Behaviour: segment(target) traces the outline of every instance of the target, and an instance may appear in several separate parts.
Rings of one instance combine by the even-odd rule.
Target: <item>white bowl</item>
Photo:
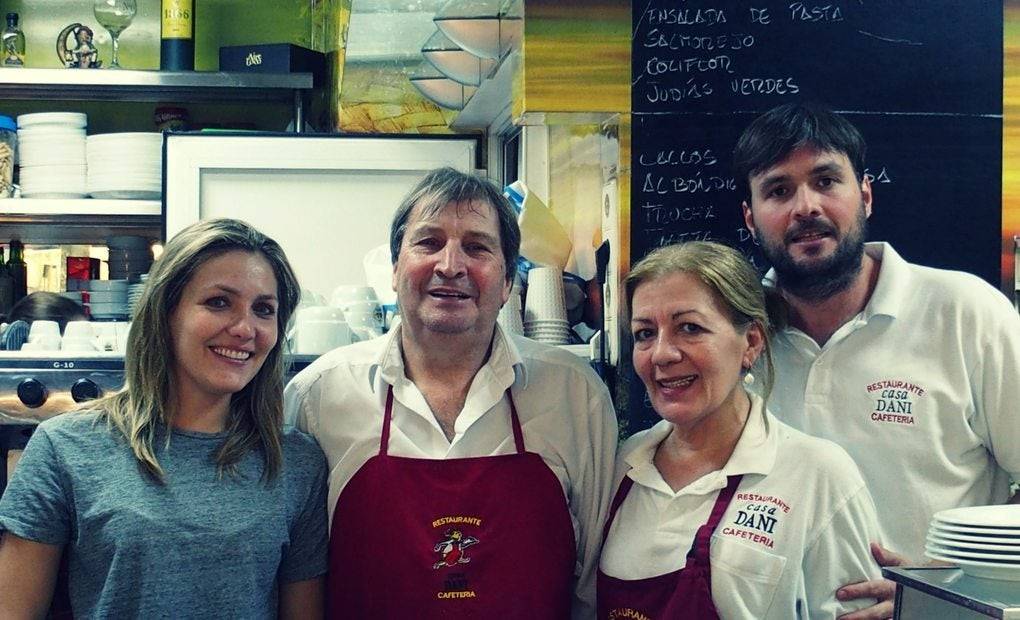
[[[60,331],[58,321],[46,320],[36,320],[31,322],[30,326],[29,337],[30,340],[38,337],[55,336],[60,337]]]
[[[78,338],[90,338],[94,335],[93,332],[92,323],[85,320],[81,320],[79,321],[70,321],[65,325],[64,336],[65,340],[69,338],[73,339]]]
[[[88,288],[85,290],[94,291],[120,291],[127,292],[128,284],[127,280],[115,280],[92,280],[88,281]]]
[[[58,125],[72,127],[83,128],[87,126],[87,115],[83,113],[63,112],[50,112],[46,113],[36,113],[17,115],[17,124],[19,128],[30,127],[35,127],[43,125]]]

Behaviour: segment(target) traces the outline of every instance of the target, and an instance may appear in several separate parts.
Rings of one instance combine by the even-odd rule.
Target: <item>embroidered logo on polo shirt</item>
[[[915,425],[914,409],[918,399],[927,392],[923,387],[908,381],[897,379],[886,379],[869,384],[866,389],[869,395],[873,400],[872,410],[869,417],[873,422],[895,424],[906,426]]]
[[[431,522],[432,527],[436,529],[446,526],[433,548],[433,552],[440,556],[430,567],[434,570],[441,570],[442,589],[437,592],[437,599],[444,600],[476,598],[477,594],[470,587],[468,573],[464,570],[471,560],[467,553],[467,549],[481,542],[477,537],[468,533],[467,527],[481,528],[482,519],[478,517],[458,515],[438,518]]]
[[[766,495],[750,492],[736,493],[732,504],[736,509],[734,519],[722,528],[722,535],[743,540],[757,544],[768,549],[774,549],[774,539],[777,528],[791,508],[782,498],[772,495]]]

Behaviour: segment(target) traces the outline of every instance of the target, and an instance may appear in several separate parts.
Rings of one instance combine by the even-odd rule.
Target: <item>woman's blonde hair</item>
[[[175,360],[169,319],[179,303],[184,289],[199,268],[210,259],[235,251],[261,254],[272,267],[277,283],[277,341],[254,378],[243,389],[232,396],[226,428],[227,436],[214,457],[220,473],[233,471],[237,462],[251,450],[261,451],[265,462],[264,479],[271,480],[277,476],[282,466],[283,367],[286,326],[299,301],[300,291],[295,274],[279,244],[241,220],[213,219],[199,222],[186,228],[168,242],[160,259],[154,263],[134,315],[125,354],[125,386],[121,391],[88,404],[87,409],[95,411],[124,436],[143,470],[160,482],[164,482],[164,472],[157,459],[154,445],[158,438],[169,427],[173,412],[169,410],[173,388]]]
[[[626,305],[628,316],[632,314],[632,304],[635,291],[641,285],[675,273],[688,273],[695,276],[706,285],[729,312],[731,324],[741,332],[757,324],[764,337],[764,372],[761,395],[767,401],[774,383],[774,366],[770,343],[774,330],[770,316],[782,311],[777,300],[767,296],[755,268],[736,250],[720,243],[705,241],[695,241],[658,248],[647,255],[630,271],[625,280]]]

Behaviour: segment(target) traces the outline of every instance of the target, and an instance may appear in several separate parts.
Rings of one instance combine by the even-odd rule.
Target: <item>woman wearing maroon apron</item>
[[[772,372],[767,336],[771,329],[757,272],[734,250],[708,241],[661,248],[646,257],[628,274],[626,289],[634,341],[633,363],[662,422],[628,439],[617,462],[620,482],[604,530],[604,547],[598,575],[598,618],[755,618],[834,617],[867,605],[869,601],[838,602],[834,594],[839,585],[878,576],[867,545],[877,531],[873,505],[855,464],[834,444],[805,436],[767,414],[763,399],[745,390],[755,382],[749,371],[764,351],[766,376]],[[771,380],[760,389],[767,396]]]

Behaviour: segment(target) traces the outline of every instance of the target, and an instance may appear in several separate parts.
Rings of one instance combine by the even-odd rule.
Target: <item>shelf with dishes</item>
[[[312,73],[248,73],[230,72],[111,70],[79,70],[32,68],[0,68],[0,91],[5,99],[33,100],[38,99],[124,101],[165,101],[169,99],[182,103],[196,102],[293,101],[295,93],[313,88]]]
[[[0,199],[0,227],[4,232],[4,238],[17,238],[28,244],[103,244],[110,235],[137,235],[161,239],[163,231],[162,204],[160,200],[83,199]]]
[[[58,216],[71,218],[80,217],[103,217],[107,216],[130,217],[161,217],[162,205],[160,200],[101,199],[93,198],[77,198],[73,199],[47,198],[32,199],[31,198],[0,200],[0,221],[4,221],[44,219],[51,216]]]
[[[0,68],[0,96],[5,100],[114,101],[123,102],[226,103],[284,103],[292,106],[292,120],[295,131],[300,132],[304,126],[304,107],[307,95],[313,89],[313,74],[305,72],[285,73],[255,73],[233,72],[112,70],[80,70],[33,68]]]

